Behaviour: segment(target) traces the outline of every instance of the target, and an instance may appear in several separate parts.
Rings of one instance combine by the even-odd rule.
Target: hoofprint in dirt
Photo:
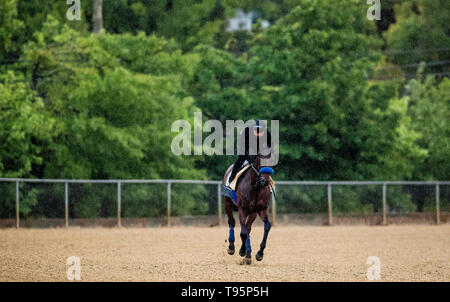
[[[69,256],[77,256],[81,261],[81,281],[146,281],[367,281],[366,273],[370,266],[367,262],[368,257],[375,256],[380,259],[381,281],[450,281],[450,224],[436,226],[426,225],[378,226],[274,226],[271,231],[271,240],[267,247],[263,261],[245,265],[238,254],[231,256],[227,254],[227,227],[194,227],[110,229],[104,228],[34,229],[0,229],[0,281],[66,281],[68,267],[66,261]],[[262,226],[255,226],[251,232],[252,245],[257,248],[262,237]]]

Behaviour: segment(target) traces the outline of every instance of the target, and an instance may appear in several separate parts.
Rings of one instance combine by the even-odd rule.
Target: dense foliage
[[[450,103],[450,84],[448,74],[450,47],[448,1],[387,1],[381,13],[387,16],[379,22],[366,19],[367,1],[301,0],[167,0],[103,1],[104,32],[97,35],[91,33],[92,1],[82,1],[82,17],[80,21],[67,21],[65,1],[5,0],[0,2],[0,177],[74,178],[220,179],[224,170],[234,161],[234,156],[175,156],[171,151],[171,142],[176,133],[171,132],[172,122],[181,119],[193,122],[195,112],[202,111],[204,119],[229,120],[248,120],[254,118],[280,121],[280,158],[275,179],[318,180],[351,180],[450,179],[449,107]],[[102,188],[88,199],[89,187],[80,187],[72,199],[77,201],[70,214],[79,217],[107,216],[114,212],[114,188]],[[127,216],[158,216],[164,213],[165,188],[154,187],[129,189],[130,202],[123,207]],[[209,189],[200,186],[186,188],[175,195],[174,214],[207,213],[212,210],[202,203]],[[22,215],[43,213],[42,207],[58,198],[63,189],[30,188],[24,193]],[[226,32],[227,18],[233,17],[235,8],[257,12],[272,25],[263,30],[259,20],[252,31]],[[342,210],[368,209],[359,200],[365,200],[371,210],[378,211],[376,194],[370,191],[350,193]],[[302,209],[323,209],[312,205],[321,194],[294,193],[303,199]],[[0,208],[1,217],[10,216],[13,208],[10,198]],[[14,188],[1,185],[0,194],[12,196]],[[161,206],[149,207],[143,206],[150,199],[159,201]],[[411,199],[406,198],[401,209],[411,208]]]

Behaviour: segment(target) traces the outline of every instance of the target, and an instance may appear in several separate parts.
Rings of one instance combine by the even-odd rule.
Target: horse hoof
[[[239,250],[239,255],[242,257],[244,257],[246,252],[244,251],[246,250]]]
[[[252,261],[251,262],[251,258],[247,258],[246,256],[245,260],[244,258],[245,264],[250,265]]]
[[[263,258],[263,254],[262,254],[259,252],[257,252],[255,256],[255,257],[257,261],[261,261]]]
[[[229,255],[234,255],[235,251],[235,249],[229,249],[228,247],[227,251]]]

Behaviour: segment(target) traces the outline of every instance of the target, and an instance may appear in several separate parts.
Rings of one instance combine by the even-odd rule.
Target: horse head
[[[272,173],[273,175],[273,169],[269,167],[261,167],[261,158],[269,158],[271,154],[267,155],[258,154],[252,163],[254,171],[256,175],[256,179],[253,183],[253,190],[256,191],[270,184],[270,180],[269,178]]]

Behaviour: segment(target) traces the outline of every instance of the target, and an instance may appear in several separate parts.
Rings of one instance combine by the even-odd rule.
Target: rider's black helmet
[[[255,125],[253,127],[253,131],[255,136],[260,136],[264,134],[267,128],[267,127],[264,121],[262,120],[256,119],[255,121]]]

